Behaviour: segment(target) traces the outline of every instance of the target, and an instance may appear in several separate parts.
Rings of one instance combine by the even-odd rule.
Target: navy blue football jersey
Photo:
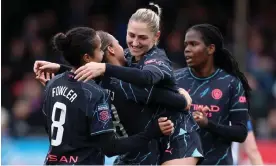
[[[100,165],[104,164],[104,155],[99,148],[94,148],[97,143],[90,140],[93,136],[105,133],[114,132],[109,104],[108,103],[108,95],[103,89],[92,80],[85,83],[76,81],[72,72],[66,72],[65,73],[58,75],[49,81],[45,89],[45,98],[43,106],[43,111],[45,115],[47,132],[49,136],[50,148],[45,161],[45,164],[59,164],[57,165],[65,164]]]
[[[131,136],[140,132],[144,131],[156,117],[156,111],[151,111],[153,110],[147,108],[145,105],[150,100],[151,88],[150,93],[147,88],[143,88],[132,85],[133,84],[123,82],[115,78],[103,77],[101,81],[101,86],[107,90],[111,104],[113,123],[115,129],[118,137],[126,137]],[[125,155],[120,156],[121,164],[156,164],[158,151],[156,141],[153,140],[138,153],[134,152],[131,152]],[[178,108],[184,108],[186,102],[182,96],[167,90],[157,89],[159,90],[153,90],[155,102],[163,103],[175,106]],[[162,96],[166,97],[167,95],[174,99],[178,99],[176,104],[175,102],[170,103],[163,98]],[[71,67],[65,66],[66,70]],[[128,97],[129,94],[132,97]],[[129,91],[124,89],[129,89]]]
[[[154,47],[137,63],[133,63],[134,57],[129,56],[131,55],[126,56],[128,60],[128,64],[132,67],[138,68],[142,70],[146,70],[151,72],[154,76],[152,82],[155,85],[145,86],[150,96],[153,87],[163,88],[171,90],[177,92],[176,82],[171,64],[164,51],[156,47]],[[157,112],[157,116],[165,116],[169,117],[173,119],[178,119],[175,121],[182,129],[180,133],[180,129],[175,131],[175,135],[184,133],[189,133],[195,131],[199,129],[199,127],[193,118],[190,112],[183,112],[179,113],[171,110],[175,108],[166,108],[157,104],[151,103],[147,103],[149,108]],[[125,91],[130,93],[127,93],[129,98],[134,98],[131,94],[131,88],[125,88]],[[130,52],[126,50],[125,53],[130,55]],[[175,136],[171,137],[176,138]]]
[[[147,107],[151,109],[154,113],[155,118],[162,117],[160,116],[167,117],[174,123],[175,127],[174,133],[169,136],[167,136],[160,138],[158,146],[159,146],[160,157],[159,158],[159,165],[169,160],[177,159],[185,157],[186,155],[189,156],[187,147],[188,148],[191,143],[187,141],[190,139],[191,140],[195,139],[190,133],[197,131],[199,127],[193,118],[191,113],[188,111],[176,112],[174,107],[167,107],[153,102],[149,103],[148,100],[146,101]],[[147,83],[143,83],[139,81],[138,85],[145,88],[149,95],[147,99],[150,99],[152,90],[156,87],[171,90],[177,92],[176,82],[171,64],[164,51],[154,46],[150,51],[137,62],[135,62],[134,57],[131,57],[131,55],[127,56],[129,66],[133,68],[137,68],[152,76],[148,78]],[[124,89],[125,93],[130,100],[132,98],[136,103],[137,101],[132,93],[131,87],[125,85]],[[173,155],[173,157],[167,157],[167,152],[173,149],[180,152],[179,155]],[[131,52],[126,51],[127,55]],[[174,145],[181,145],[182,146],[176,146]],[[169,98],[166,99],[169,100]]]
[[[239,112],[248,111],[248,106],[245,95],[245,92],[241,83],[237,78],[230,75],[221,69],[217,69],[214,74],[209,77],[205,78],[199,78],[193,75],[190,68],[183,68],[175,71],[175,76],[179,87],[183,88],[188,91],[193,101],[191,111],[199,110],[200,107],[207,107],[208,111],[204,114],[211,120],[219,124],[226,125],[230,125],[231,120],[233,120],[233,113]],[[205,159],[204,158],[203,164],[212,165],[231,165],[233,162],[231,150],[231,141],[226,140],[219,136],[208,131],[208,129],[201,128],[200,133],[201,139],[202,141]]]
[[[135,102],[134,100],[130,100],[126,94],[125,87],[131,88],[132,97],[139,101],[140,100],[144,100],[144,95],[146,95],[143,88],[139,88],[131,85],[132,84],[125,83],[115,78],[104,77],[100,85],[108,91],[109,97],[111,101],[113,121],[114,126],[118,137],[127,137],[136,134],[145,130],[154,119],[154,112],[149,109],[145,108],[144,104],[140,104]],[[148,145],[144,147],[144,150],[140,150],[140,152],[130,152],[124,155],[119,156],[115,163],[116,164],[128,164],[147,165],[156,164],[158,161],[157,154],[158,156],[157,144],[155,140],[152,140]]]

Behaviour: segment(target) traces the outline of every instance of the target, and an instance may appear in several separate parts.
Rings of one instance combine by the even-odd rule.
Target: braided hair
[[[224,40],[222,35],[218,28],[212,25],[208,24],[197,24],[188,29],[188,31],[190,30],[194,30],[200,32],[202,36],[203,42],[204,40],[205,45],[209,46],[210,44],[214,44],[216,49],[215,48],[214,57],[214,64],[225,71],[229,74],[239,79],[241,82],[245,91],[245,95],[248,100],[249,98],[251,89],[245,76],[240,70],[238,64],[238,63],[235,58],[224,46],[223,42]]]

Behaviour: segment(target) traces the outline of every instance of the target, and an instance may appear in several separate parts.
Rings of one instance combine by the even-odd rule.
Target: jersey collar
[[[189,72],[193,78],[197,79],[198,80],[208,80],[214,77],[218,74],[221,69],[217,68],[219,69],[216,69],[216,70],[213,74],[208,77],[198,77],[193,74],[190,67],[189,68]]]

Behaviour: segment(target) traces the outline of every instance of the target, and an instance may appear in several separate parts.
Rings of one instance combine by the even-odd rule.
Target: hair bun
[[[159,16],[161,16],[161,13],[162,11],[158,4],[156,4],[152,2],[150,3],[149,4],[147,8],[151,10],[157,14]]]
[[[55,35],[53,39],[53,42],[55,47],[58,51],[62,51],[66,50],[67,46],[68,48],[69,42],[67,36],[63,33],[59,33]]]

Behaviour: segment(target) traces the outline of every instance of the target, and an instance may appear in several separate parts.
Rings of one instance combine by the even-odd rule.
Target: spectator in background
[[[268,116],[268,112],[271,106],[270,102],[273,102],[272,92],[272,88],[274,80],[275,63],[271,53],[272,53],[272,47],[270,38],[270,34],[267,30],[262,28],[258,28],[253,26],[250,30],[249,37],[248,47],[247,64],[247,69],[249,73],[248,77],[250,77],[250,82],[253,89],[252,94],[252,104],[251,109],[252,117],[255,121],[256,127],[257,125],[257,130],[256,134],[258,137],[267,138],[269,137],[269,131],[267,127],[266,117]]]
[[[167,46],[168,56],[170,60],[174,62],[173,65],[173,66],[175,69],[182,68],[186,66],[186,60],[184,56],[183,55],[183,49],[184,45],[183,40],[184,40],[182,36],[184,36],[178,31],[174,31],[170,33],[166,41],[167,41]]]
[[[4,136],[8,134],[8,129],[9,119],[9,115],[8,110],[3,107],[1,107],[1,131],[2,137],[4,134]]]
[[[247,65],[248,71],[255,77],[257,82],[258,82],[260,90],[261,90],[267,93],[267,95],[271,95],[271,90],[273,83],[273,73],[275,64],[270,54],[271,45],[269,43],[268,35],[269,35],[265,30],[261,30],[254,27],[251,30],[249,37],[249,45]]]
[[[23,35],[24,39],[28,42],[30,40],[31,40],[36,37],[39,32],[40,27],[38,19],[38,17],[34,15],[32,15],[28,16],[25,20],[24,24]]]
[[[43,117],[41,111],[42,99],[41,101],[42,92],[42,88],[40,84],[34,79],[33,73],[26,73],[22,81],[17,82],[16,87],[14,87],[14,92],[13,90],[14,97],[15,95],[17,99],[14,104],[12,108],[13,122],[12,131],[14,135],[19,136],[24,136],[29,134],[34,129],[38,126],[43,126],[43,120],[42,122]]]
[[[270,131],[269,136],[270,134],[270,139],[276,139],[276,119],[275,121],[276,117],[276,109],[275,107],[269,111],[268,120],[268,124]]]
[[[253,122],[254,123],[258,122],[259,119],[267,116],[269,107],[268,106],[267,101],[269,101],[269,97],[265,91],[261,90],[260,84],[259,83],[253,75],[249,73],[247,73],[246,76],[248,80],[248,82],[251,88],[252,88],[250,102],[250,115],[252,116]],[[265,128],[261,127],[261,132],[266,133],[265,135],[267,135],[267,131]]]

